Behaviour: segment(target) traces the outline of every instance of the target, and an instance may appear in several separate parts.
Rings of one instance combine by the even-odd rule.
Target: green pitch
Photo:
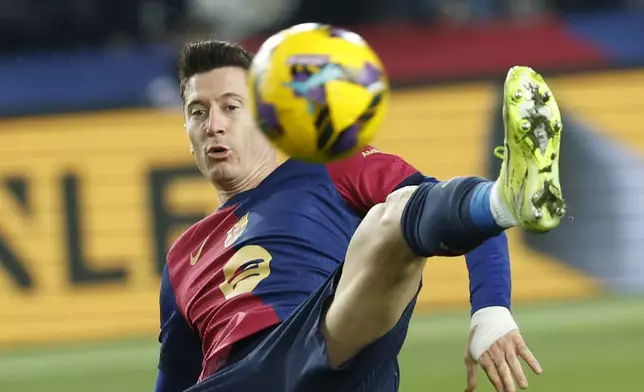
[[[586,392],[633,391],[641,389],[641,374],[644,363],[644,299],[608,299],[584,303],[531,306],[524,306],[515,310],[517,320],[530,347],[540,360],[544,370],[543,376],[530,376],[531,391],[582,391]],[[0,351],[0,392],[44,391],[53,392],[78,392],[151,391],[154,380],[157,347],[153,337],[148,340],[125,341],[42,349],[38,350]],[[467,313],[450,314],[416,317],[401,357],[402,392],[439,392],[462,391],[465,386],[462,352],[467,333]],[[481,374],[479,391],[492,391],[485,376]]]

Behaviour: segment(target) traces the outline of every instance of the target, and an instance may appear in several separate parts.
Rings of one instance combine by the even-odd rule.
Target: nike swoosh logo
[[[197,262],[199,258],[200,257],[205,245],[208,240],[210,236],[209,234],[202,243],[197,252],[196,255],[190,255],[190,262],[191,266],[194,266]]]

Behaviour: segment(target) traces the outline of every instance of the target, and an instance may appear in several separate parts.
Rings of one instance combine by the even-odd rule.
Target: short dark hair
[[[182,50],[179,62],[179,69],[180,89],[181,99],[184,99],[186,84],[191,77],[197,74],[208,72],[214,69],[225,67],[239,67],[248,70],[251,65],[253,56],[241,45],[224,41],[214,40],[199,41],[187,43]]]

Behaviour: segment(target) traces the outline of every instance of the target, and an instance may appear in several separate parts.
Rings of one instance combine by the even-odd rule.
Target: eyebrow
[[[236,93],[230,92],[228,92],[223,94],[219,97],[226,99],[227,98],[231,98],[236,99],[240,101],[242,101],[244,100],[242,96]]]
[[[244,102],[244,98],[240,95],[236,93],[230,92],[226,92],[218,97],[218,99],[230,99],[230,98],[238,100],[241,102]],[[186,104],[186,108],[188,108],[192,106],[197,105],[207,106],[207,104],[199,98],[195,98]]]
[[[194,99],[190,101],[184,106],[187,108],[189,108],[196,105],[207,106],[199,99]]]

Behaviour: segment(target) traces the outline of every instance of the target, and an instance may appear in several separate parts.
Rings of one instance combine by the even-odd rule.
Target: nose
[[[206,132],[207,135],[212,137],[212,136],[224,134],[227,128],[227,124],[225,116],[218,110],[211,110],[209,114],[209,119]]]

